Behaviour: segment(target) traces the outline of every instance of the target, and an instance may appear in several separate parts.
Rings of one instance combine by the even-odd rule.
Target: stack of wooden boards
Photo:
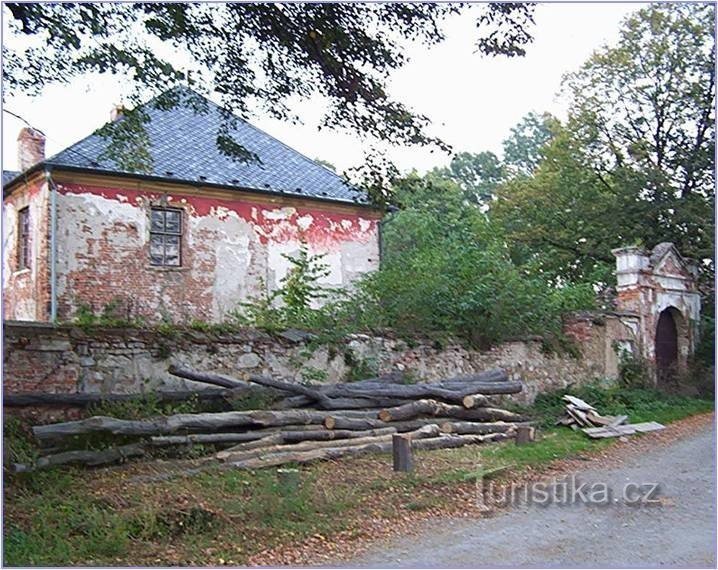
[[[665,426],[656,422],[646,422],[634,424],[627,424],[628,416],[624,415],[612,416],[604,416],[598,413],[594,407],[579,398],[569,395],[564,395],[562,399],[566,402],[564,416],[557,420],[556,425],[564,425],[576,430],[580,429],[590,437],[596,439],[602,438],[619,437],[663,429]]]
[[[32,432],[44,450],[34,465],[14,465],[15,471],[24,471],[71,463],[93,466],[151,453],[155,449],[175,446],[210,445],[213,453],[204,460],[211,462],[224,462],[239,468],[256,468],[358,455],[374,452],[390,452],[392,435],[400,432],[409,434],[416,449],[440,449],[494,441],[515,437],[516,426],[526,421],[520,415],[496,406],[492,400],[495,396],[518,393],[523,388],[520,382],[510,381],[506,373],[499,369],[422,384],[403,384],[400,378],[390,376],[349,383],[311,386],[250,374],[244,380],[172,366],[169,373],[189,380],[220,386],[235,395],[255,384],[285,395],[269,410],[179,414],[135,420],[98,416],[76,421],[34,426]],[[118,444],[99,451],[86,448],[89,435],[102,434],[105,441],[116,437]]]

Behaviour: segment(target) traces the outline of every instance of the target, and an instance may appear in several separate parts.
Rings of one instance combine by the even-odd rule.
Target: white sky
[[[446,42],[429,49],[418,45],[409,49],[410,62],[391,76],[389,93],[432,120],[431,134],[437,135],[453,146],[455,151],[479,152],[483,150],[501,151],[501,142],[517,122],[530,111],[549,111],[561,117],[565,115],[565,104],[556,98],[564,74],[576,69],[600,46],[617,41],[621,19],[642,6],[636,3],[607,2],[603,3],[554,3],[537,6],[534,39],[523,58],[487,58],[475,52],[474,18],[458,17],[446,23]],[[87,135],[107,121],[111,107],[120,101],[123,91],[119,81],[109,77],[47,87],[38,97],[13,97],[6,100],[5,108],[22,116],[47,135],[47,156],[52,155]],[[300,106],[304,124],[294,125],[261,116],[250,118],[251,122],[310,157],[330,161],[340,171],[359,164],[369,146],[350,133],[318,131],[316,126],[322,113],[321,103],[307,102]],[[447,154],[417,147],[387,148],[389,155],[401,169],[425,171],[435,166],[447,164],[450,158]],[[16,136],[24,123],[3,112],[2,117],[2,169],[16,170]]]

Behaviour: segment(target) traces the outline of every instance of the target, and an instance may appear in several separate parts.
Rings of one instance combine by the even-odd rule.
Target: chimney
[[[45,136],[37,130],[27,127],[23,127],[20,132],[17,139],[18,145],[18,164],[20,171],[24,171],[45,159]]]
[[[110,116],[111,122],[115,122],[119,120],[123,115],[125,111],[125,106],[121,104],[117,104],[113,106],[110,112]]]

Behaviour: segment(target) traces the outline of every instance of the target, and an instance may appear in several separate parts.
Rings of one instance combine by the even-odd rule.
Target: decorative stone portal
[[[683,257],[671,242],[658,244],[650,253],[638,247],[629,247],[613,250],[617,263],[617,310],[635,314],[640,321],[638,354],[651,366],[654,380],[659,386],[667,386],[678,381],[687,370],[689,356],[693,353],[697,340],[700,311],[700,295],[696,287],[697,266],[693,260]]]

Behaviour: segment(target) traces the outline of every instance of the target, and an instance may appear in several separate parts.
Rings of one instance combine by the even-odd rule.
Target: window
[[[150,242],[150,264],[156,266],[177,267],[181,265],[181,243],[182,227],[181,210],[162,208],[152,208],[151,215]]]
[[[29,212],[29,208],[26,207],[18,211],[18,270],[28,269],[30,266],[30,235]]]

